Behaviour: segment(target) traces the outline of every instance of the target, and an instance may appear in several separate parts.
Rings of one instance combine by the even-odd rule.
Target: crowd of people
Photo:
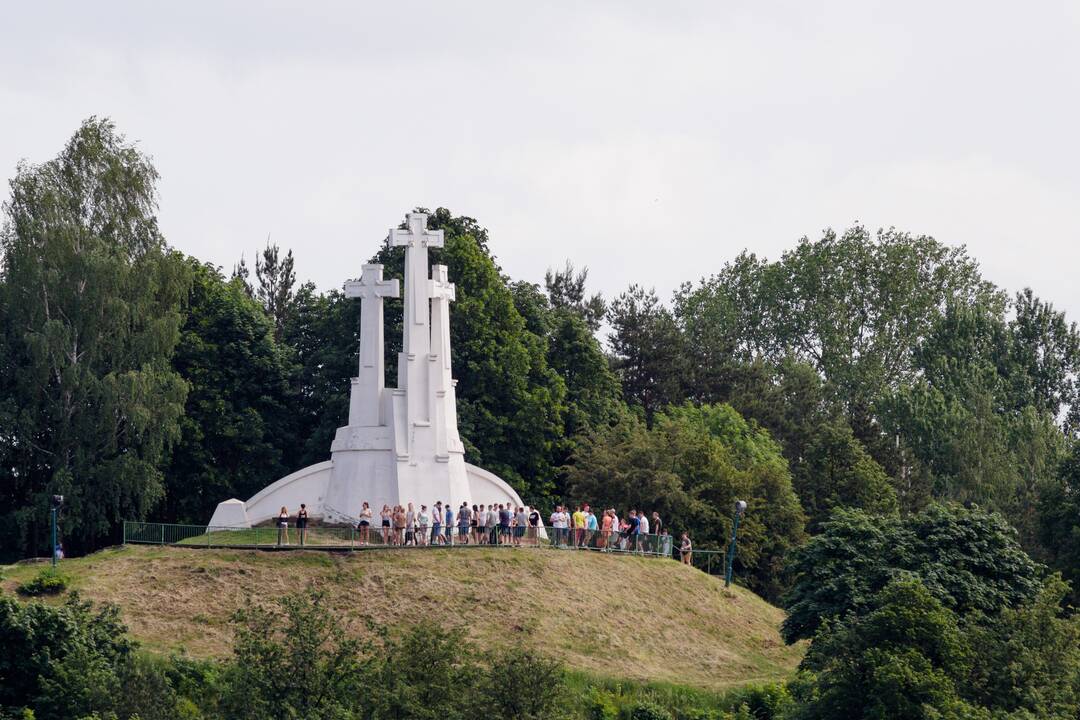
[[[666,555],[672,555],[672,538],[658,513],[631,509],[621,518],[615,508],[602,509],[599,518],[589,504],[576,505],[571,513],[570,506],[557,505],[545,525],[540,511],[534,507],[499,503],[470,505],[464,502],[455,510],[449,502],[438,501],[432,505],[383,505],[377,516],[368,502],[363,502],[354,523],[360,545],[416,546],[489,545],[527,546],[540,544],[542,538],[559,547]],[[303,503],[295,521],[299,543],[306,544],[308,512]],[[278,544],[288,543],[289,511],[283,506],[278,518]],[[682,533],[678,551],[683,563],[691,563],[693,546],[688,533]]]

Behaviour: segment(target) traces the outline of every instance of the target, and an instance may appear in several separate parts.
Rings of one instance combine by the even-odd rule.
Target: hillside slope
[[[524,642],[562,660],[571,668],[609,677],[667,681],[713,689],[790,677],[802,654],[801,647],[785,647],[777,632],[783,613],[749,592],[735,587],[728,593],[717,579],[672,561],[574,552],[482,549],[360,552],[351,555],[304,551],[281,553],[126,546],[63,562],[64,570],[85,598],[119,604],[133,636],[150,649],[205,657],[228,653],[232,637],[229,616],[239,607],[313,586],[325,592],[329,601],[356,634],[366,633],[364,617],[395,628],[427,617],[447,626],[466,626],[472,638],[485,648],[500,642]],[[6,592],[35,574],[40,566],[9,567],[2,584]]]

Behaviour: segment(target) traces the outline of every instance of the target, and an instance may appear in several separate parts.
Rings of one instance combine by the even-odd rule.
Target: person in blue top
[[[628,526],[625,534],[627,541],[627,546],[630,551],[634,550],[637,546],[638,536],[640,525],[640,520],[638,519],[636,510],[631,509],[627,520]]]
[[[444,538],[445,536],[444,544],[448,545],[452,545],[452,532],[454,524],[454,513],[448,501],[445,506]]]
[[[588,505],[586,505],[586,534],[585,547],[593,547],[593,540],[596,536],[599,526],[597,518]]]

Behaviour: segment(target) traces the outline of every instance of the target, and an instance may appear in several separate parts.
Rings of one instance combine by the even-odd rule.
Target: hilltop
[[[777,631],[783,612],[743,588],[724,589],[721,581],[673,561],[546,550],[401,550],[333,554],[313,551],[267,552],[126,546],[63,562],[74,587],[87,599],[118,604],[133,636],[148,649],[162,653],[183,652],[199,658],[228,655],[232,638],[229,615],[249,602],[262,602],[312,585],[322,590],[353,633],[367,633],[365,617],[394,628],[428,618],[448,626],[465,626],[482,647],[499,642],[524,642],[564,661],[568,668],[606,677],[669,682],[718,690],[746,683],[786,679],[798,664],[803,648],[785,646]],[[7,592],[37,572],[39,565],[9,567],[1,584]]]

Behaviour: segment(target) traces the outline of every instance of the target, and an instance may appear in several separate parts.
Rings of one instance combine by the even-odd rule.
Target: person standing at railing
[[[282,506],[280,510],[277,522],[278,531],[277,544],[280,547],[283,543],[288,545],[288,526],[289,514],[286,507]]]
[[[611,533],[612,521],[612,513],[608,510],[604,510],[602,516],[600,531],[597,540],[597,546],[599,550],[607,550],[607,540]]]
[[[421,509],[417,516],[417,520],[419,529],[416,535],[414,536],[415,544],[419,546],[427,545],[429,543],[428,528],[431,517],[428,512],[426,505],[421,505]]]
[[[306,535],[308,519],[308,512],[306,508],[306,504],[301,503],[296,522],[297,533],[299,537],[299,544],[304,547],[306,540]]]
[[[692,565],[692,550],[693,548],[691,540],[688,533],[684,532],[682,535],[680,550],[681,559],[684,564]]]
[[[485,525],[485,513],[484,504],[478,506],[474,505],[472,509],[473,513],[470,523],[470,527],[474,544],[482,544],[482,539],[481,537],[482,529]]]
[[[650,525],[652,534],[658,538],[663,534],[663,524],[658,512],[654,511],[651,516],[651,520]],[[662,552],[664,551],[660,550],[658,551]]]
[[[498,523],[498,511],[495,504],[488,505],[488,511],[486,519],[487,523],[486,528],[487,536],[487,543],[491,545],[498,545],[497,527]]]
[[[562,506],[558,505],[552,514],[549,519],[553,529],[553,544],[557,546],[563,544],[568,530],[568,516],[563,510]]]
[[[528,526],[527,531],[529,540],[529,544],[535,545],[539,545],[539,529],[541,517],[538,509],[534,507],[529,507],[527,517]]]
[[[373,516],[373,514],[368,502],[364,501],[362,505],[357,526],[360,537],[360,544],[364,545],[368,544],[369,540],[370,527]]]
[[[472,524],[472,512],[467,504],[463,502],[457,513],[458,536],[460,544],[468,544],[469,540],[470,529]]]
[[[586,504],[585,508],[586,518],[586,536],[585,543],[586,547],[593,547],[593,542],[598,533],[599,527],[598,521],[590,506]]]
[[[515,545],[522,546],[522,539],[525,536],[527,527],[527,516],[525,508],[518,506],[515,516],[515,529],[514,531]]]
[[[432,510],[432,527],[430,539],[430,544],[435,545],[441,542],[442,538],[442,506],[441,501],[437,501]]]
[[[444,536],[443,541],[444,545],[451,546],[453,543],[453,531],[455,516],[448,500],[444,505]]]
[[[498,504],[498,531],[499,535],[498,540],[498,544],[506,545],[510,543],[511,512],[508,504]]]
[[[571,543],[575,547],[579,547],[583,544],[585,529],[585,515],[579,503],[571,516],[573,530]]]
[[[631,509],[628,514],[625,538],[624,549],[631,552],[637,550],[638,531],[640,523],[636,510]]]
[[[396,505],[393,514],[393,544],[399,546],[404,544],[407,516],[402,505]]]
[[[380,513],[381,523],[381,528],[383,545],[387,545],[391,544],[393,513],[388,505],[385,503]]]
[[[405,517],[405,545],[415,545],[415,535],[416,515],[414,508],[413,503],[409,501]]]
[[[645,511],[641,511],[639,515],[638,536],[638,552],[651,552],[650,541],[651,543],[649,520]]]

